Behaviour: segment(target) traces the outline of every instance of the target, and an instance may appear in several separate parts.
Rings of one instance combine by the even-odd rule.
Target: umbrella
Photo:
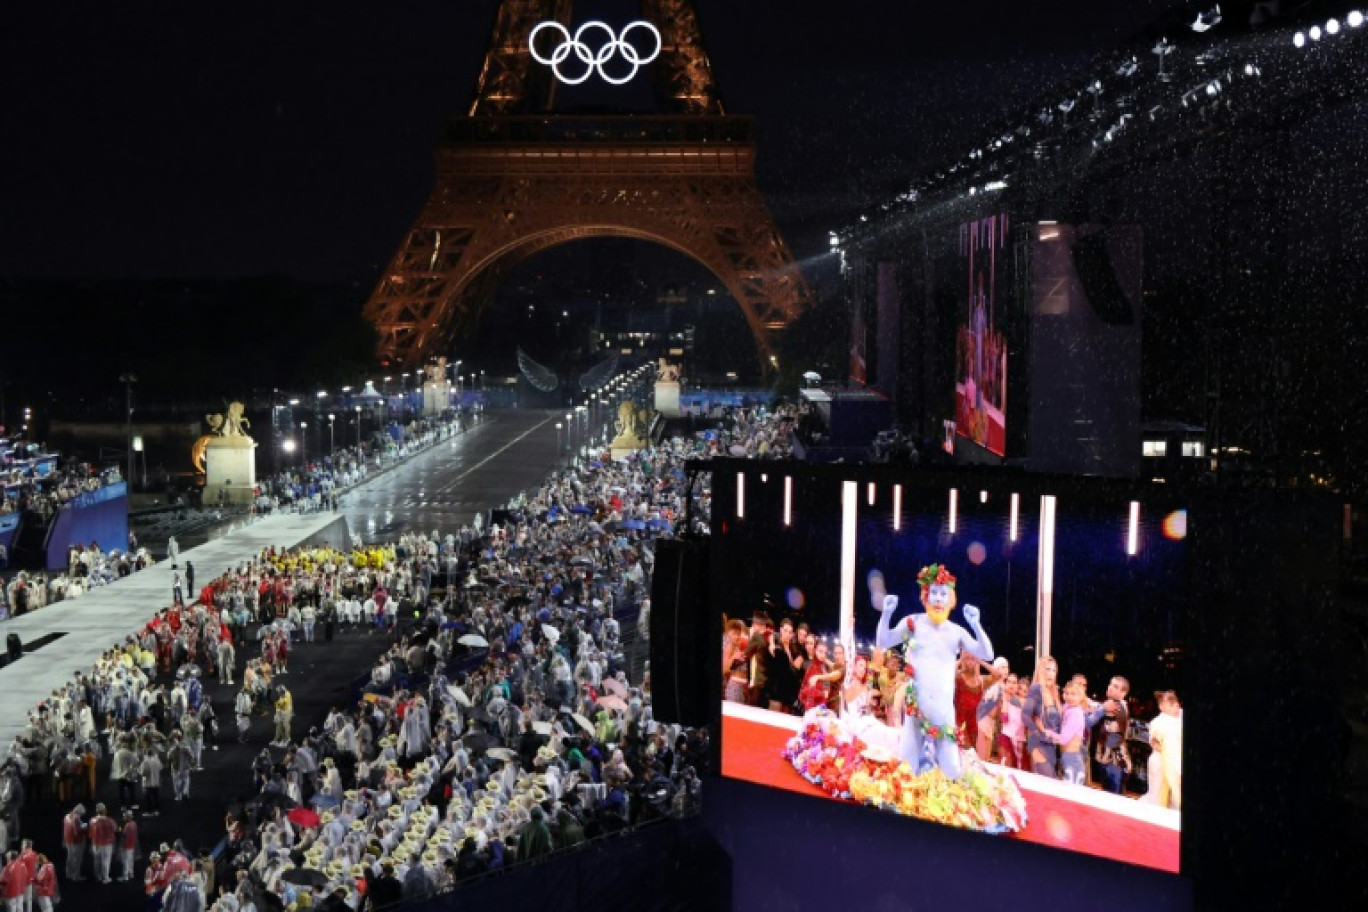
[[[339,800],[327,793],[323,792],[318,792],[310,799],[310,803],[317,809],[327,809],[335,807],[339,805]]]
[[[593,566],[594,562],[592,558],[585,556],[579,556],[571,559],[569,563],[573,566]]]
[[[515,761],[519,758],[516,752],[506,747],[494,747],[486,750],[486,756],[497,760],[506,761]]]
[[[485,723],[492,723],[495,719],[482,707],[471,707],[467,713],[468,718]]]
[[[448,686],[447,691],[456,701],[460,705],[464,707],[468,707],[472,706],[472,702],[468,695],[460,687],[452,686]]]
[[[535,734],[549,736],[552,734],[552,726],[550,722],[537,721],[532,723],[532,729]]]
[[[629,520],[624,520],[619,523],[619,528],[626,530],[635,530],[637,531],[644,530],[645,524],[643,521],[634,519],[627,519]]]
[[[275,791],[261,793],[256,800],[262,808],[267,808],[273,806],[278,806],[287,810],[295,807],[296,803],[289,795],[283,792]]]
[[[595,731],[593,725],[588,718],[578,713],[570,713],[572,719],[584,730],[592,734]]]
[[[541,627],[544,637],[550,641],[554,646],[560,638],[560,632],[554,627],[544,623]]]
[[[281,875],[281,879],[292,884],[314,888],[320,888],[325,886],[330,882],[330,878],[321,872],[309,868],[297,867],[286,871]]]
[[[482,732],[473,732],[462,737],[462,742],[471,754],[478,755],[486,751],[489,746],[495,742],[494,737]]]
[[[821,375],[813,371],[808,371],[803,373],[803,379],[812,382],[821,382]]]
[[[456,629],[462,626],[455,621],[447,621],[442,623],[440,629],[444,630],[451,629]]]
[[[669,522],[662,518],[647,520],[647,527],[655,529],[666,528],[669,526]]]
[[[465,634],[456,641],[462,645],[479,648],[484,648],[489,646],[488,641],[483,637],[476,634]]]
[[[317,827],[320,821],[319,815],[314,811],[304,807],[298,807],[293,809],[287,814],[287,818],[292,822],[306,828]]]
[[[598,701],[599,705],[605,708],[616,709],[625,711],[627,708],[627,704],[621,697],[609,694],[599,697]]]
[[[575,505],[570,508],[570,512],[574,514],[585,515],[589,515],[594,512],[592,508],[584,505]]]
[[[626,687],[619,681],[614,678],[605,678],[602,683],[605,690],[609,693],[625,699],[629,695]]]

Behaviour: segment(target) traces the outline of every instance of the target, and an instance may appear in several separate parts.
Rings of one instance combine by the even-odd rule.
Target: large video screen
[[[998,214],[959,226],[955,243],[954,274],[959,312],[957,327],[955,421],[956,433],[999,456],[1006,456],[1006,424],[1008,385],[1008,345],[1002,329],[1006,305],[1011,296],[1011,244],[1008,215]]]
[[[874,469],[769,465],[714,473],[711,596],[721,622],[724,699],[721,744],[723,776],[1173,872],[1179,869],[1185,638],[1186,510],[1170,490],[1089,479],[1047,480],[1007,472],[874,474]]]

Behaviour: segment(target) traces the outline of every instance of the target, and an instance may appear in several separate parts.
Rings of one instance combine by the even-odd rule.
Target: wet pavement
[[[477,512],[503,506],[510,498],[538,483],[556,465],[560,443],[555,423],[564,413],[546,410],[509,410],[491,412],[465,432],[411,458],[404,466],[343,495],[339,514],[345,516],[352,531],[369,542],[397,540],[404,532],[439,529],[445,531],[472,522]]]

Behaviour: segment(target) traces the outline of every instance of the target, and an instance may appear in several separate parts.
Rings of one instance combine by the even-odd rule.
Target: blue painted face
[[[947,620],[951,611],[956,606],[956,596],[954,587],[944,584],[934,584],[927,589],[923,596],[922,601],[929,619],[935,624],[939,624]]]

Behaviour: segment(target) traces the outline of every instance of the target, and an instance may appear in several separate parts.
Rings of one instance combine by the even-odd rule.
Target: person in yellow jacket
[[[293,712],[293,704],[292,695],[282,684],[277,691],[277,698],[275,702],[275,735],[271,746],[284,747],[289,746],[291,738],[290,729]]]

